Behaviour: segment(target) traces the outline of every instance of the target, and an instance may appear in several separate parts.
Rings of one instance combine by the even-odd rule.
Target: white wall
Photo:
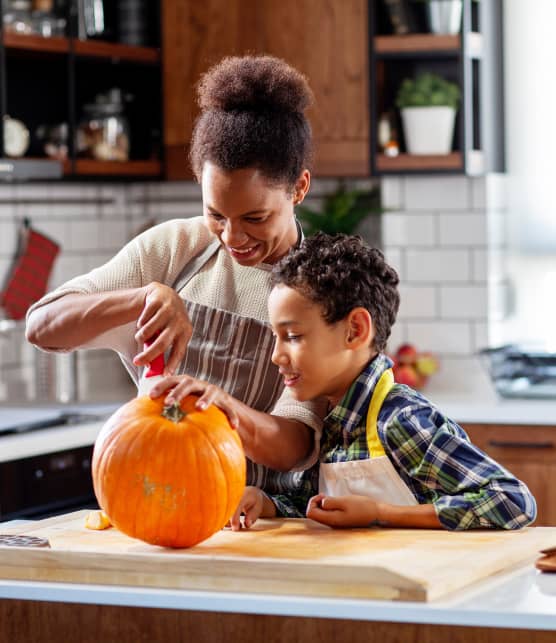
[[[554,332],[554,320],[556,314],[556,219],[554,193],[556,166],[554,151],[556,147],[556,120],[553,113],[556,100],[553,66],[556,59],[556,39],[553,34],[556,21],[556,2],[552,0],[504,0],[504,57],[508,207],[508,246],[505,258],[510,296],[508,314],[499,320],[493,320],[492,332],[498,344],[513,342],[541,349],[556,350],[556,336]]]

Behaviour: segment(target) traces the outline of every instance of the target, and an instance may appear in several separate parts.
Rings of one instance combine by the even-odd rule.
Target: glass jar
[[[5,31],[20,34],[29,34],[33,33],[33,26],[31,14],[31,0],[13,0],[10,4],[4,6],[3,25]]]
[[[84,116],[78,127],[77,134],[77,152],[79,156],[105,161],[127,161],[129,157],[129,149],[130,143],[128,122],[124,114],[124,107],[121,89],[115,88],[105,94],[96,95],[95,102],[84,106]]]

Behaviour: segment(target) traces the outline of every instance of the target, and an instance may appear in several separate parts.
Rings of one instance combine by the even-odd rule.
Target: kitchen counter
[[[506,399],[498,396],[489,377],[477,359],[443,359],[440,371],[432,377],[422,393],[447,415],[459,423],[544,425],[556,427],[556,399]],[[0,462],[83,446],[92,445],[104,422],[98,421],[74,426],[55,427],[23,434],[9,435],[2,438],[2,448],[0,452]],[[86,410],[104,410],[107,414],[117,408],[118,404],[107,406],[82,406]]]
[[[60,641],[137,640],[153,642],[172,640],[239,641],[243,643],[314,640],[332,643],[341,640],[392,643],[402,640],[456,640],[461,643],[549,641],[556,629],[556,574],[541,573],[533,567],[538,550],[552,545],[556,529],[536,528],[515,532],[444,532],[436,530],[332,530],[307,520],[263,520],[251,530],[236,533],[224,529],[189,551],[155,547],[130,538],[115,530],[95,532],[84,528],[84,511],[41,521],[14,521],[3,524],[3,532],[48,537],[50,549],[0,550],[0,640],[10,640],[10,623],[17,623],[19,640]],[[425,589],[428,599],[419,593],[408,600],[415,582]],[[398,588],[400,592],[383,591]]]
[[[328,598],[275,593],[261,594],[239,591],[207,591],[53,582],[0,580],[0,640],[32,640],[45,643],[53,643],[63,639],[91,643],[101,640],[120,641],[139,640],[151,643],[198,640],[222,643],[240,642],[245,643],[316,640],[326,643],[348,640],[355,643],[397,643],[401,640],[440,641],[456,640],[460,643],[517,643],[526,639],[530,643],[547,643],[553,639],[556,628],[556,575],[537,572],[530,563],[511,571],[501,573],[441,599],[427,603],[418,602]],[[10,623],[17,623],[17,630],[10,628]]]
[[[295,616],[403,623],[419,623],[502,628],[513,628],[556,631],[556,574],[542,573],[528,565],[509,573],[503,573],[475,585],[450,597],[428,603],[349,599],[263,594],[215,592],[64,583],[0,580],[0,599],[14,599],[155,608],[288,616]]]
[[[504,398],[498,395],[489,376],[484,367],[477,358],[443,358],[439,372],[431,377],[422,393],[449,417],[462,424],[528,424],[556,426],[556,399]]]

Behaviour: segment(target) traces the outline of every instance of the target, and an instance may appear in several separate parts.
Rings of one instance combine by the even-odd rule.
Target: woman
[[[200,116],[195,126],[190,154],[194,174],[202,186],[203,217],[170,221],[154,227],[132,240],[108,263],[59,287],[30,308],[27,320],[27,339],[45,350],[72,350],[78,348],[110,348],[117,351],[136,383],[149,363],[160,354],[167,354],[165,379],[150,395],[159,395],[169,388],[168,401],[193,391],[202,393],[198,405],[215,403],[226,411],[241,436],[248,458],[275,470],[304,469],[315,460],[324,407],[320,404],[296,402],[284,389],[278,370],[271,362],[273,340],[266,313],[271,266],[301,241],[301,230],[295,219],[294,206],[303,200],[310,186],[311,130],[304,113],[311,101],[311,92],[304,77],[278,58],[249,56],[226,58],[204,75],[199,86]],[[248,462],[248,483],[276,493],[296,485],[296,475],[278,476]]]

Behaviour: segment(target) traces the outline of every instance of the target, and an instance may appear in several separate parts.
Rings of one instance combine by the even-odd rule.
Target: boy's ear
[[[374,329],[371,316],[368,310],[362,307],[356,307],[348,315],[346,321],[346,344],[348,348],[354,349],[362,347],[369,347],[374,339]]]

